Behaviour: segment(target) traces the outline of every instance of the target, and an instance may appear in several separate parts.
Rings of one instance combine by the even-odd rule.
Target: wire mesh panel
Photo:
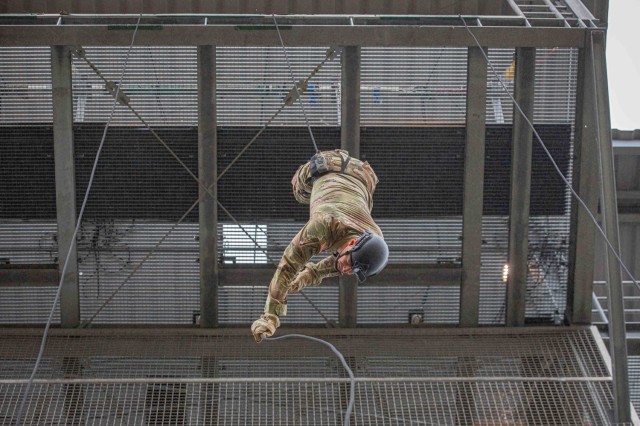
[[[85,59],[74,56],[73,65],[74,123],[105,123],[111,114],[114,99],[105,88],[106,80],[121,85],[121,89],[129,96],[131,106],[151,125],[197,125],[197,66],[196,47],[170,47],[134,46],[128,55],[129,47],[85,47]],[[126,107],[118,107],[115,112],[112,125],[140,125],[139,119]],[[103,79],[89,65],[86,60],[90,61],[101,73]],[[121,83],[120,79],[126,61],[126,71]]]
[[[534,102],[534,123],[555,123],[572,124],[575,116],[575,100],[577,84],[577,68],[578,50],[566,48],[554,48],[550,49],[536,49],[536,77],[534,89],[535,93]]]
[[[338,287],[325,286],[318,288],[306,288],[302,294],[289,294],[287,303],[288,314],[280,318],[282,324],[335,324],[338,320]],[[219,320],[221,324],[250,324],[264,312],[264,305],[267,295],[268,282],[255,286],[240,286],[226,285],[220,288],[220,305]]]
[[[444,380],[435,383],[367,383],[358,385],[359,397],[365,401],[357,406],[355,424],[372,425],[399,424],[403,425],[418,424],[513,424],[517,425],[538,424],[561,424],[565,425],[598,424],[608,424],[603,418],[603,411],[592,395],[597,392],[604,402],[603,407],[610,410],[613,398],[609,388],[598,383],[594,385],[582,383],[555,383],[503,382],[496,383],[452,382]]]
[[[337,126],[340,119],[340,56],[327,56],[329,48],[319,48],[277,47],[251,48],[245,47],[220,47],[216,49],[217,57],[217,67],[216,71],[218,124],[224,126],[263,126],[283,105],[285,99],[293,89],[293,79],[297,82],[306,80],[318,65],[322,67],[308,83],[301,100],[302,106],[296,101],[288,107],[273,121],[273,125],[304,126],[307,118],[312,126]]]
[[[28,272],[36,268],[46,268],[55,276],[57,271],[58,251],[56,233],[56,196],[54,174],[52,115],[51,57],[49,48],[16,48],[0,47],[0,263],[3,267],[25,272],[20,279],[0,286],[0,324],[30,324],[43,322],[47,317],[53,303],[55,292],[54,284],[38,283]],[[55,322],[60,317],[57,309],[54,315]]]
[[[637,409],[640,405],[640,356],[629,356],[628,359],[629,382],[629,387],[630,399],[633,406]]]
[[[197,176],[197,128],[172,127],[154,128],[157,137],[143,127],[109,126],[97,166],[85,212],[85,219],[108,221],[116,219],[137,219],[178,221],[198,199],[198,184],[189,172]],[[76,204],[80,206],[85,196],[99,146],[105,130],[103,125],[76,125],[74,129],[76,165]],[[197,208],[186,218],[190,222],[197,222]],[[178,162],[173,155],[177,156],[185,167]],[[167,146],[159,141],[158,136]]]
[[[81,320],[99,324],[163,323],[182,324],[194,324],[194,314],[199,311],[199,268],[198,261],[199,249],[197,241],[198,229],[195,225],[184,224],[171,231],[171,224],[132,221],[128,222],[118,221],[84,221],[78,244],[78,257],[80,276]]]
[[[361,122],[363,126],[379,126],[383,125],[404,126],[443,125],[465,124],[467,49],[443,47],[418,49],[362,48],[361,107]]]
[[[565,311],[568,273],[569,239],[571,195],[563,180],[554,168],[550,156],[570,183],[572,178],[573,130],[576,103],[577,49],[537,49],[536,54],[536,70],[533,123],[547,149],[546,153],[534,134],[532,156],[532,187],[530,203],[531,217],[529,224],[529,246],[527,288],[527,318],[531,321],[561,322]]]
[[[53,119],[52,106],[50,49],[46,47],[0,47],[0,125],[22,123],[20,124],[51,123]]]
[[[58,257],[57,228],[55,223],[36,221],[21,221],[13,219],[11,220],[2,220],[0,224],[0,268],[4,268],[4,272],[24,272],[9,282],[3,282],[0,286],[0,323],[7,324],[30,324],[43,323],[48,317],[55,297],[56,287],[58,280]],[[54,321],[59,321],[59,309],[55,308]],[[49,279],[44,280],[39,272],[46,273]]]
[[[572,173],[573,127],[575,105],[576,51],[571,49],[537,49],[533,124],[545,147],[533,136],[529,232],[529,244],[526,301],[526,322],[560,322],[565,314],[570,210],[570,194],[544,149],[549,152],[559,169],[570,182]],[[517,111],[504,88],[513,95],[515,71],[514,53],[513,49],[489,49],[489,58],[493,65],[488,70],[487,119],[488,126],[485,167],[483,244],[480,304],[480,323],[504,323],[506,279],[500,272],[508,273],[508,217],[487,217],[486,215],[508,215],[511,166],[511,128],[489,123],[511,123]]]
[[[380,180],[374,196],[373,216],[377,219],[390,248],[390,262],[405,264],[459,264],[461,256],[462,212],[462,190],[464,151],[464,130],[452,127],[396,127],[386,126],[363,128],[361,135],[361,157],[372,164]],[[419,311],[430,312],[423,318],[430,323],[457,323],[460,289],[449,287],[382,287],[378,288],[365,286],[360,287],[358,294],[358,322],[363,323],[406,323],[409,312]]]
[[[344,397],[349,384],[342,382],[310,382],[300,383],[255,383],[189,384],[178,383],[122,384],[67,384],[35,385],[23,420],[25,425],[57,424],[77,425],[86,424],[168,425],[203,425],[212,424],[239,425],[251,424],[258,425],[328,425],[341,424],[345,409]],[[483,383],[442,381],[437,383],[373,382],[359,383],[356,387],[356,408],[353,415],[353,424],[364,425],[462,424],[519,424],[608,425],[602,412],[611,408],[613,397],[608,385],[580,383]],[[14,408],[17,404],[21,387],[0,385],[0,391]],[[14,409],[0,414],[8,423],[15,414]]]
[[[254,127],[247,128],[229,127],[220,128],[218,132],[218,165],[219,173],[225,173],[218,182],[218,196],[222,205],[235,219],[248,224],[260,225],[266,222],[289,223],[293,220],[299,222],[291,238],[309,218],[309,206],[298,204],[292,194],[291,179],[298,167],[307,161],[315,152],[308,129],[304,127],[279,126],[266,129],[255,142],[228,168],[238,155],[261,129]],[[340,136],[339,129],[332,127],[313,127],[312,130],[319,150],[340,148]],[[221,221],[227,222],[232,221],[224,210],[219,209],[218,215]],[[281,253],[269,253],[279,259]]]
[[[97,323],[176,323],[191,324],[199,307],[199,279],[197,229],[187,225],[175,230],[170,229],[198,198],[197,182],[189,175],[189,171],[197,176],[197,128],[191,127],[197,123],[196,47],[159,48],[151,47],[134,47],[129,55],[126,48],[86,47],[83,57],[74,57],[73,73],[77,200],[79,206],[84,196],[99,144],[104,137],[104,145],[92,184],[78,243],[82,320]],[[129,98],[129,104],[156,133],[152,134],[128,107],[117,105],[114,118],[106,134],[104,122],[110,117],[114,99],[105,88],[105,79],[119,83]],[[186,218],[188,222],[197,221],[197,209]],[[126,61],[126,70],[123,82],[119,81]],[[174,155],[186,166],[188,171],[177,161]]]
[[[56,237],[57,228],[55,223],[46,222],[30,221],[27,226],[17,220],[3,220],[0,224],[0,258],[2,264],[15,264],[22,265],[35,264],[48,265],[57,263],[58,250],[57,239]]]
[[[406,219],[443,217],[443,227],[450,228],[448,218],[462,215],[464,147],[464,129],[452,127],[429,127],[425,128],[407,127],[363,128],[361,135],[361,157],[371,163],[380,181],[375,191],[373,214],[378,219]],[[438,222],[433,222],[433,226],[438,226]],[[406,234],[410,235],[407,229]]]
[[[12,286],[3,286],[0,290],[0,316],[2,324],[20,325],[29,324],[41,324],[45,322],[49,316],[55,297],[56,287],[50,286],[46,287],[40,286],[34,287]],[[53,322],[59,322],[60,317],[59,306],[56,306],[53,317]]]
[[[515,49],[503,49],[493,48],[488,50],[487,78],[486,109],[486,121],[487,125],[498,124],[512,124],[513,120],[513,103],[509,95],[513,96],[515,71]]]
[[[506,282],[505,267],[508,261],[508,217],[484,216],[482,235],[483,246],[481,254],[481,269],[479,303],[479,324],[499,324],[504,323],[506,310]]]
[[[273,377],[304,378],[310,375],[309,367],[316,377],[348,377],[343,367],[328,348],[306,339],[292,338],[277,342],[266,342],[257,346],[247,326],[240,329],[229,328],[213,334],[192,329],[102,330],[54,330],[45,350],[42,367],[38,371],[37,378],[64,378],[74,371],[78,377],[96,378],[197,377],[203,371],[223,377]],[[488,332],[472,330],[409,328],[353,330],[346,331],[312,328],[302,334],[321,337],[332,343],[345,357],[357,377],[428,377],[435,378],[453,375],[463,377],[608,377],[609,373],[599,351],[598,343],[588,328],[567,328],[547,329],[531,328],[514,330],[492,329]],[[19,379],[28,375],[40,342],[39,330],[25,329],[19,333],[6,329],[2,332],[2,368],[0,375],[3,379]],[[283,326],[278,335],[302,331]]]
[[[24,126],[15,124],[0,126],[0,216],[3,220],[24,219],[51,220],[55,221],[56,215],[56,199],[53,130],[51,125],[34,125]]]
[[[290,339],[256,345],[248,331],[229,330],[213,334],[184,330],[59,331],[50,337],[40,369],[28,397],[22,424],[133,424],[137,425],[278,424],[341,424],[349,402],[351,382],[340,362],[328,348],[306,339]],[[365,425],[430,424],[520,424],[607,425],[613,402],[611,379],[593,331],[585,328],[531,329],[518,331],[493,329],[490,333],[425,330],[362,331],[349,333],[316,330],[313,335],[328,340],[343,353],[356,378],[352,423]],[[38,350],[39,334],[31,330],[18,334],[5,330],[0,336],[0,423],[11,424],[15,419],[33,359]]]
[[[428,324],[457,324],[459,317],[459,288],[433,285],[412,287],[406,286],[380,287],[369,287],[363,286],[358,289],[358,322],[362,324],[398,324],[407,323],[411,314],[422,314],[423,321]]]
[[[394,248],[389,252],[389,258],[391,263],[414,264],[458,264],[461,253],[461,242],[462,228],[461,217],[438,217],[429,219],[381,219],[377,221],[384,233],[385,240],[389,246]],[[392,211],[393,205],[383,206]]]
[[[129,131],[122,127],[109,129],[88,201],[78,240],[82,316],[84,320],[94,319],[99,323],[193,323],[193,314],[199,306],[198,228],[187,224],[173,231],[175,224],[198,199],[197,184],[164,147],[147,131],[137,127]],[[77,204],[84,197],[89,176],[104,129],[98,126],[77,126],[75,131],[76,141]],[[155,130],[191,170],[197,170],[197,141],[195,131],[177,132],[169,128]],[[187,222],[197,221],[197,208],[187,218]],[[103,309],[98,317],[94,318],[97,309]]]

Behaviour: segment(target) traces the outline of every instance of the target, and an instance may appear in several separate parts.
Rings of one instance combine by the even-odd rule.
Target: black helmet
[[[383,238],[369,232],[364,232],[357,240],[350,252],[350,259],[351,269],[359,282],[365,281],[367,277],[374,276],[384,269],[388,261],[389,248]]]

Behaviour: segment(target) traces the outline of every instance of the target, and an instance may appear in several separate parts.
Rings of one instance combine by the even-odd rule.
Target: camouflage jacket
[[[322,251],[333,252],[350,239],[356,238],[366,231],[382,236],[382,232],[371,216],[372,198],[378,179],[370,165],[352,157],[347,164],[345,172],[330,172],[320,176],[313,182],[310,178],[310,163],[303,164],[297,171],[292,180],[293,193],[297,200],[304,204],[310,204],[310,219],[294,238],[286,249],[271,282],[270,287],[275,287],[288,292],[291,288],[291,284],[298,274],[306,281],[303,285],[318,285],[323,278],[338,275],[334,265],[335,257],[329,256],[315,264],[308,261]],[[349,154],[341,149],[322,153],[331,165],[338,170]]]

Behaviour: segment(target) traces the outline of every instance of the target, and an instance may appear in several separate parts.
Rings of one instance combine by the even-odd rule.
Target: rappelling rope
[[[616,249],[612,245],[603,229],[599,225],[597,220],[591,212],[587,205],[577,193],[569,181],[564,175],[532,123],[523,111],[518,103],[509,91],[504,83],[476,37],[467,25],[465,20],[460,16],[464,26],[474,40],[498,81],[511,100],[513,104],[531,129],[537,140],[550,160],[553,166],[571,193],[580,205],[584,207],[585,211],[606,243],[609,249],[615,257],[620,265],[639,290],[640,286],[622,260]],[[595,61],[592,57],[592,66],[595,67]],[[591,35],[591,43],[593,43],[593,39]],[[599,126],[597,119],[595,124]],[[596,93],[596,103],[598,102]],[[595,74],[595,69],[593,71]]]
[[[50,327],[52,322],[55,309],[60,299],[61,291],[69,261],[71,257],[71,253],[74,247],[84,212],[95,174],[102,149],[106,138],[107,132],[114,115],[120,91],[120,87],[118,84],[115,89],[115,99],[98,148],[83,201],[77,220],[76,226],[70,242],[69,250],[66,255],[64,265],[60,276],[60,280],[44,331],[38,355],[33,369],[28,382],[22,396],[16,419],[15,426],[21,426],[26,402],[43,356]],[[130,54],[134,44],[142,15],[140,14],[136,24],[121,73],[119,82],[123,81],[127,67]]]
[[[355,404],[355,387],[357,380],[341,352],[332,344],[324,340],[310,336],[299,334],[288,334],[277,337],[268,337],[261,335],[264,340],[272,341],[290,338],[301,338],[310,340],[324,345],[330,348],[338,358],[349,375],[350,381],[350,397],[344,417],[343,426],[349,426],[350,422],[350,418]]]

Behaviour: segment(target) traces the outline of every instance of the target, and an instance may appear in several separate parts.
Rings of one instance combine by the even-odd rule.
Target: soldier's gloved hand
[[[264,314],[252,324],[251,331],[257,343],[261,341],[264,336],[268,337],[272,336],[280,325],[280,321],[279,317],[286,315],[287,309],[286,301],[280,301],[268,295],[265,305]]]
[[[268,337],[272,336],[280,325],[280,321],[277,315],[273,314],[265,313],[261,315],[261,317],[252,324],[251,329],[253,336],[257,343],[261,342],[264,336]]]
[[[299,272],[291,283],[289,288],[289,292],[299,292],[304,288],[310,285],[314,285],[314,275],[311,269],[306,267]]]

